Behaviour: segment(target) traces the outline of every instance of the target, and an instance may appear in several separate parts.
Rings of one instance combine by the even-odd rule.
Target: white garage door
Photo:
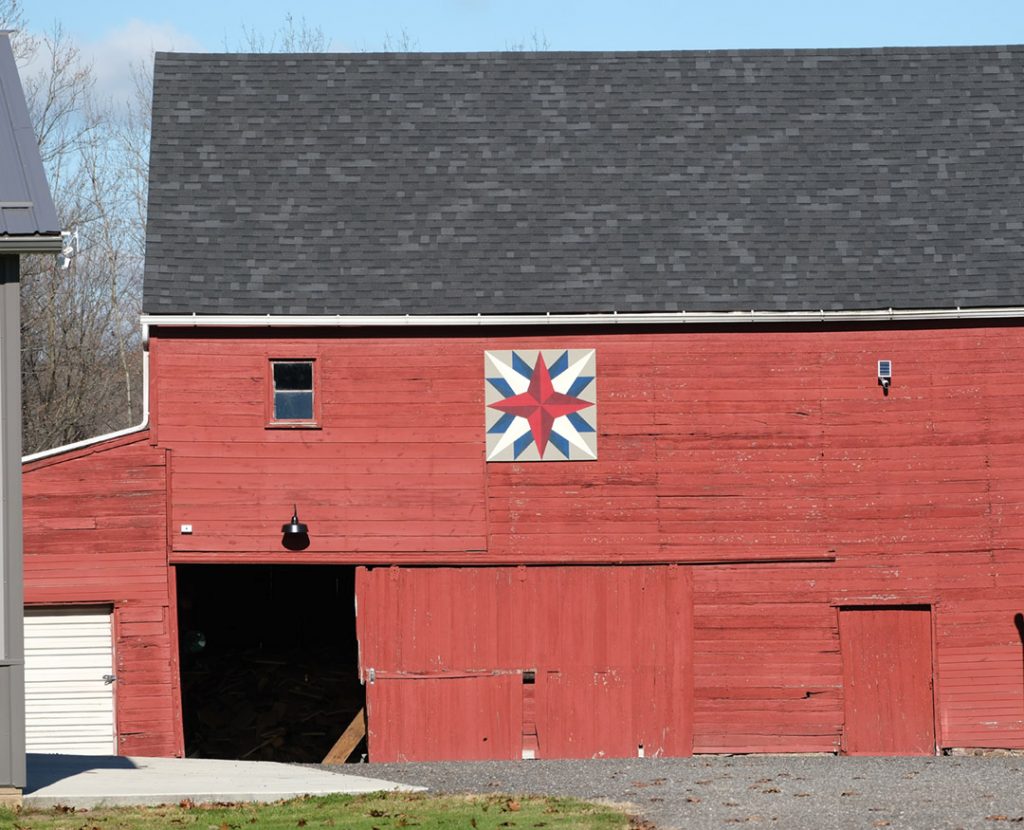
[[[109,609],[26,609],[25,634],[26,746],[27,752],[78,754],[116,754],[113,683],[108,682],[113,673],[111,613]]]

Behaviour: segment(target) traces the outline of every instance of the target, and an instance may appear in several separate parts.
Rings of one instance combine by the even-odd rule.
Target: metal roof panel
[[[12,49],[8,33],[0,32],[0,236],[33,236],[60,235],[61,229],[45,175]]]

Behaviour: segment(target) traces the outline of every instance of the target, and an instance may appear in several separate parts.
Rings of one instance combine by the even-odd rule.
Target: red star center
[[[539,352],[527,392],[490,404],[491,408],[520,417],[526,418],[529,423],[534,440],[541,456],[543,456],[555,419],[594,405],[593,404],[565,394],[554,391],[549,372],[542,356]]]

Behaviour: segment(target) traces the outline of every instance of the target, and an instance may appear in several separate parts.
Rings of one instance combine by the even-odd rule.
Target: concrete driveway
[[[354,776],[313,767],[279,763],[189,759],[28,754],[28,781],[23,802],[27,808],[46,808],[59,805],[80,808],[101,806],[144,805],[175,803],[188,799],[197,803],[210,802],[272,801],[306,795],[321,795],[337,793],[360,793],[387,790],[414,790],[419,788],[366,776]]]

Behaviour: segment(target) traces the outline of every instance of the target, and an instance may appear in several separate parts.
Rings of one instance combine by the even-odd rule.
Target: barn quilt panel
[[[488,461],[574,461],[597,460],[597,444],[596,349],[523,350],[485,351],[485,421]]]

